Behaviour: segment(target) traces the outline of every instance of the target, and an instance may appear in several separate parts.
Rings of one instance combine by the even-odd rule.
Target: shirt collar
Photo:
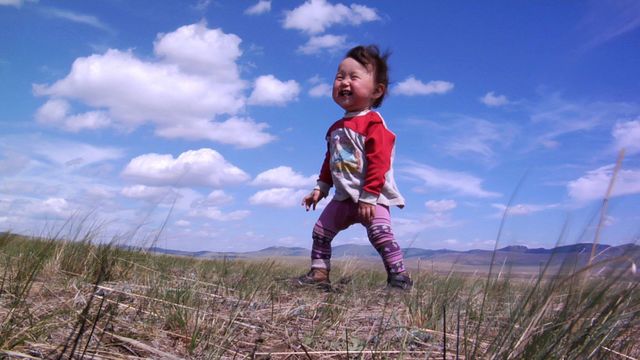
[[[357,116],[364,115],[371,111],[370,109],[367,109],[360,111],[346,112],[344,116],[344,118],[349,118]]]

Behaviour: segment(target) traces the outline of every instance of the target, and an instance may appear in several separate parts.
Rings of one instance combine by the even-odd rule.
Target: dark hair
[[[372,105],[373,109],[380,106],[387,92],[389,81],[387,60],[390,55],[389,50],[382,54],[381,53],[377,45],[370,45],[366,46],[358,46],[353,48],[346,54],[345,58],[352,58],[365,67],[372,65],[375,77],[374,80],[376,84],[382,84],[386,87],[383,93],[379,98],[378,97]]]

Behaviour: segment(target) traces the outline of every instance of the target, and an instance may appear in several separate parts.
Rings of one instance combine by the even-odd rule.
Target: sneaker
[[[413,282],[406,272],[401,273],[393,274],[388,274],[387,283],[387,287],[400,289],[407,290],[411,289]]]
[[[314,285],[320,287],[327,288],[325,287],[330,287],[329,271],[325,269],[315,268],[311,268],[311,270],[305,275],[300,276],[297,280],[297,285],[301,286],[310,285]]]

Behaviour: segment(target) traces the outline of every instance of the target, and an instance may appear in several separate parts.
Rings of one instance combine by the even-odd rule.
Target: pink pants
[[[331,240],[341,231],[356,223],[360,223],[357,212],[358,204],[350,200],[339,201],[331,200],[320,216],[314,227],[312,235],[313,243],[311,254],[312,268],[321,268],[330,270],[331,248]],[[382,258],[387,273],[400,273],[405,271],[402,252],[394,237],[391,227],[391,222],[389,208],[378,204],[375,210],[375,216],[371,223],[364,225],[367,230],[368,239]]]

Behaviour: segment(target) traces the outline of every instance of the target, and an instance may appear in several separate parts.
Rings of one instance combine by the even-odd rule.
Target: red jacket
[[[317,186],[326,196],[331,187],[335,186],[334,200],[344,200],[350,198],[355,202],[361,201],[373,204],[404,207],[404,199],[400,193],[395,182],[392,165],[395,152],[395,135],[386,126],[380,114],[374,111],[369,110],[359,113],[347,113],[344,118],[334,123],[329,129],[326,135],[327,143],[327,151],[318,181]]]

